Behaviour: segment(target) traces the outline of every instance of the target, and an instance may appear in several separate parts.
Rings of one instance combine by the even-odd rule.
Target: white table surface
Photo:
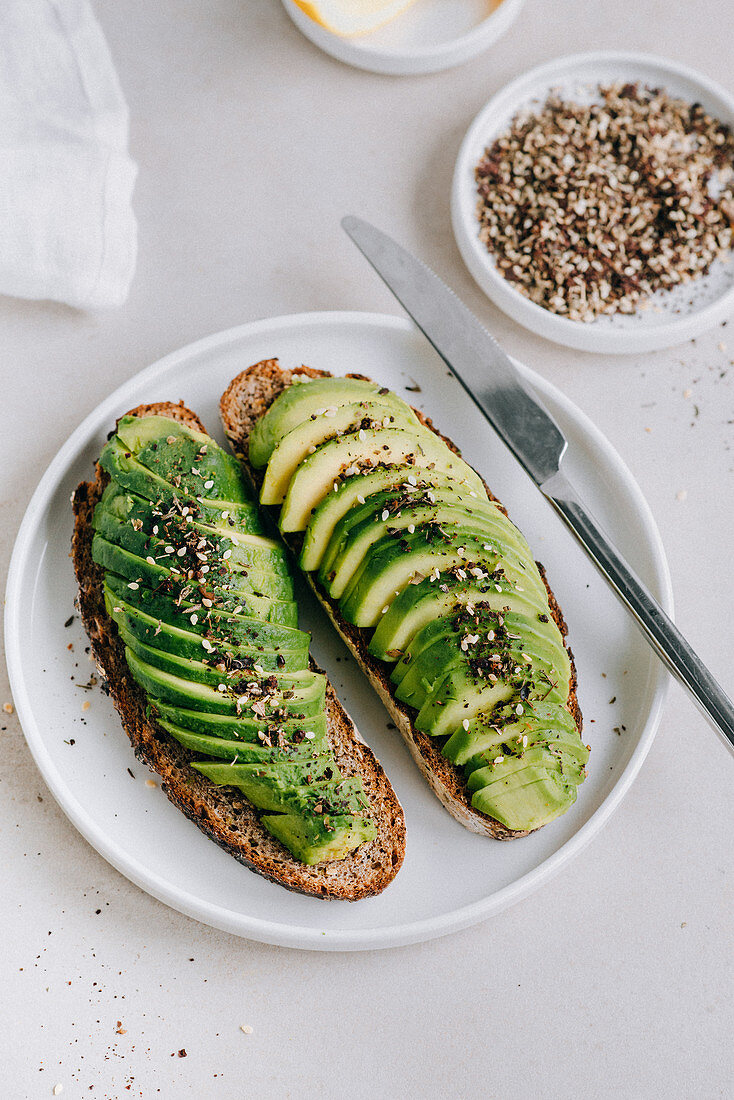
[[[732,1097],[734,761],[679,689],[672,687],[656,741],[631,792],[603,832],[539,892],[487,923],[432,943],[370,954],[322,955],[272,948],[230,937],[178,915],[132,886],[96,854],[62,816],[32,761],[15,716],[0,715],[0,929],[0,1095],[44,1098],[60,1082],[64,1097],[490,1097],[503,1100]],[[701,69],[734,90],[730,59],[734,16],[729,0],[703,0],[694,7],[655,0],[590,5],[579,0],[529,0],[518,22],[487,55],[445,74],[391,79],[355,71],[322,55],[297,33],[276,0],[98,0],[97,6],[131,108],[131,149],[141,168],[134,202],[140,226],[140,261],[129,301],[120,311],[88,316],[61,306],[0,299],[3,455],[1,543],[4,567],[26,502],[48,461],[78,422],[114,387],[155,358],[204,334],[261,316],[315,309],[398,310],[338,227],[339,216],[352,211],[375,221],[435,266],[512,351],[564,389],[609,437],[634,472],[659,524],[671,567],[680,627],[731,691],[734,662],[732,547],[734,540],[734,323],[668,352],[609,360],[565,351],[519,330],[484,299],[462,266],[449,226],[448,197],[453,163],[466,126],[493,91],[530,66],[566,52],[595,48],[637,48],[666,54]],[[3,669],[0,702],[11,698]]]

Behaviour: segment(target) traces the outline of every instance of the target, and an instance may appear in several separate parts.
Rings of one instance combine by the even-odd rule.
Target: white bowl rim
[[[558,343],[581,350],[620,353],[660,349],[688,339],[714,326],[734,312],[734,286],[715,301],[688,315],[638,330],[593,330],[592,325],[559,316],[530,300],[499,274],[491,261],[491,255],[479,246],[477,235],[469,230],[464,208],[466,176],[469,160],[474,164],[477,144],[488,117],[499,110],[505,114],[506,105],[518,109],[531,100],[527,93],[533,85],[545,82],[552,84],[552,78],[569,79],[575,69],[601,63],[643,65],[690,82],[702,90],[711,100],[719,103],[730,117],[722,120],[734,125],[734,96],[720,84],[691,67],[654,54],[635,51],[591,51],[561,56],[530,69],[505,85],[487,101],[472,121],[460,146],[452,181],[451,210],[455,237],[464,261],[480,287],[501,309],[526,328]]]

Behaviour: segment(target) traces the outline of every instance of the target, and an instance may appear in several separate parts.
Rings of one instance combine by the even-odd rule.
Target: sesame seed
[[[155,560],[152,556],[148,555],[145,560],[152,565],[156,565]]]
[[[151,779],[147,779],[146,782],[146,786],[150,788],[156,788],[157,786],[156,782],[155,781]]]
[[[222,555],[223,560],[229,560],[229,558],[231,558],[232,553],[232,549],[227,549]]]
[[[389,511],[388,509],[384,509],[381,515],[382,522],[388,519],[389,515]]]
[[[365,502],[365,497],[359,494],[357,496],[357,500],[360,504],[364,504]]]
[[[181,557],[185,556],[186,552],[186,547],[182,547],[177,550],[177,556]]]
[[[315,732],[313,731],[306,731],[304,734],[305,739],[312,740],[315,738]]]
[[[504,756],[500,755],[493,760],[493,765],[497,765],[502,763],[504,759]]]
[[[171,545],[166,545],[164,548],[165,553],[169,555],[170,555],[175,553],[175,548]]]
[[[409,524],[407,529],[410,534],[413,534],[415,531],[415,524],[411,523],[412,524]]]
[[[90,709],[91,705],[90,701],[88,700],[87,700],[82,703],[82,708],[81,706],[82,711],[86,711]]]
[[[469,720],[465,718],[462,722],[463,729],[468,732],[470,725],[470,724]]]
[[[387,605],[383,607],[381,613],[383,615],[387,613],[389,609],[389,605]]]
[[[240,1025],[240,1029],[243,1033],[248,1035],[253,1033],[253,1028],[251,1025],[247,1025],[243,1024],[244,1025]]]
[[[136,582],[129,582],[127,586],[129,590],[136,590],[139,588],[139,584]]]
[[[214,481],[212,480],[208,480],[204,482],[204,486],[202,486],[206,489],[211,489],[214,485]]]
[[[515,709],[515,714],[519,715],[523,714],[524,710],[522,704],[518,703]]]

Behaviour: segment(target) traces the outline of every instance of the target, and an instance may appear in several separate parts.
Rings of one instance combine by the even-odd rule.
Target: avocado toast
[[[391,392],[362,376],[335,377],[306,367],[281,371],[277,360],[265,360],[245,370],[233,380],[220,401],[224,428],[266,506],[273,510],[284,540],[298,557],[309,583],[385,704],[429,784],[450,813],[470,830],[500,839],[519,837],[539,828],[571,807],[584,776],[588,750],[581,740],[581,717],[576,698],[576,674],[561,611],[526,542],[480,477],[423,415]]]
[[[404,860],[405,830],[401,806],[374,755],[360,738],[326,678],[309,657],[309,636],[299,629],[287,556],[281,545],[266,536],[258,510],[236,462],[209,437],[197,417],[182,405],[163,403],[139,407],[120,419],[100,457],[94,481],[80,484],[72,497],[75,520],[72,549],[81,613],[95,658],[138,757],[161,775],[166,795],[208,835],[244,864],[290,889],[318,897],[354,900],[381,892],[394,877]]]

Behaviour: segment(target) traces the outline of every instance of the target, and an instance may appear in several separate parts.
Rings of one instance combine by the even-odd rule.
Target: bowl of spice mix
[[[606,353],[630,353],[664,348],[691,338],[734,314],[734,98],[706,77],[667,60],[639,54],[595,53],[560,59],[530,71],[494,96],[473,122],[463,142],[455,170],[452,195],[452,218],[457,244],[473,277],[494,303],[523,326],[558,343],[581,350]]]

